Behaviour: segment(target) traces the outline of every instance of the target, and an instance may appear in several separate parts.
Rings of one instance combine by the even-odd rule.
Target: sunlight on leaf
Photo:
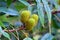
[[[32,9],[31,5],[27,2],[23,0],[19,0],[20,2],[24,4],[24,5],[28,7],[28,10],[32,11]]]
[[[31,38],[27,37],[27,38],[22,39],[24,40],[33,40]]]
[[[27,2],[23,0],[18,0],[26,6],[27,6],[31,5]]]
[[[44,16],[43,7],[41,1],[42,0],[36,0],[37,4],[37,7],[38,13],[42,26],[44,26]]]
[[[46,33],[41,39],[42,40],[52,40],[54,38],[50,33]]]
[[[42,0],[42,1],[44,5],[45,10],[47,13],[48,18],[49,22],[51,22],[51,18],[52,16],[51,11],[49,7],[48,2],[46,0]]]
[[[1,27],[0,28],[0,33],[7,38],[10,39],[10,38],[9,34],[3,31]]]
[[[7,8],[3,7],[0,7],[0,12],[4,12],[7,11]]]
[[[55,5],[55,8],[58,8],[57,0],[50,0],[48,1],[52,4],[50,5]]]
[[[18,11],[14,10],[15,9],[8,8],[8,11],[4,12],[9,15],[18,16]]]
[[[3,36],[4,36],[9,39],[10,39],[10,38],[9,34],[3,31],[2,32]]]
[[[2,29],[0,25],[0,32],[2,35],[1,31],[2,33]]]

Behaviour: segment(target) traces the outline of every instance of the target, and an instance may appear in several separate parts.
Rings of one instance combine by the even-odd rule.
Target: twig
[[[52,11],[52,14],[55,14],[60,13],[60,9],[59,11]]]
[[[11,32],[11,34],[15,37],[16,37],[17,40],[18,38],[15,34]]]
[[[17,29],[6,30],[3,31],[8,32],[15,32],[17,30],[17,31],[26,29],[23,27],[21,27]]]
[[[54,14],[55,18],[60,22],[60,18]]]
[[[49,21],[49,32],[51,35],[51,21]]]
[[[16,29],[17,39],[18,40],[19,40],[19,38],[18,31]]]
[[[28,33],[24,31],[21,32],[26,36],[24,37],[28,37]]]

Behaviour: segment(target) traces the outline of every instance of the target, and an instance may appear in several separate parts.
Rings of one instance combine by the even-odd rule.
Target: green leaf
[[[4,36],[10,40],[10,38],[9,34],[3,31],[1,27],[0,28],[0,33]]]
[[[12,2],[12,0],[8,1],[10,0],[5,1],[7,2],[7,6],[11,6],[10,5]]]
[[[0,12],[2,12],[8,15],[17,16],[18,16],[18,11],[10,8],[0,7]]]
[[[32,8],[30,4],[24,0],[19,0],[20,2],[24,4],[24,5],[28,7],[28,10],[32,11]]]
[[[0,20],[0,26],[4,28],[5,28],[5,26]]]
[[[36,0],[37,4],[37,7],[38,13],[42,26],[44,26],[44,16],[43,7],[41,3],[41,0]]]
[[[19,11],[24,8],[26,8],[26,6],[24,4],[17,2],[14,4],[17,10]]]
[[[1,1],[5,2],[5,0],[0,0],[1,3]]]
[[[2,16],[0,16],[0,21],[4,21],[2,22],[6,21],[7,23],[8,20],[6,16],[4,15]]]
[[[24,40],[33,40],[31,38],[27,37],[27,38],[22,39]]]
[[[57,29],[59,29],[59,27],[54,19],[52,19],[52,26]]]
[[[2,32],[3,36],[9,39],[10,40],[10,38],[9,34],[3,31]]]
[[[52,14],[48,4],[48,1],[46,0],[42,0],[42,1],[44,5],[45,10],[47,13],[48,19],[50,23],[51,21]]]
[[[53,0],[56,10],[57,9],[59,5],[57,4],[57,0]]]
[[[51,40],[55,37],[49,33],[47,33],[43,36],[42,36],[41,40]]]
[[[8,9],[5,13],[8,15],[14,16],[18,16],[18,11],[10,8],[8,8]]]
[[[55,38],[51,39],[54,40],[58,40]]]
[[[26,6],[29,6],[30,4],[24,0],[18,0]]]
[[[7,11],[7,8],[3,7],[0,7],[0,12],[4,12]]]
[[[30,6],[32,5],[28,6],[28,10],[32,12],[32,6]]]
[[[1,31],[2,33],[2,29],[0,25],[0,32],[2,35]]]

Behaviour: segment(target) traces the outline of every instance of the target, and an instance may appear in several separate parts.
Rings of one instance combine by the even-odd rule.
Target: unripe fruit
[[[34,19],[35,19],[35,23],[37,24],[38,20],[38,15],[36,14],[34,14],[30,17]]]
[[[20,18],[23,23],[24,23],[29,19],[30,15],[30,11],[26,10],[25,10],[21,12],[21,18]]]
[[[28,31],[29,29],[29,31],[33,29],[35,25],[35,19],[31,18],[26,22],[26,26],[25,26]]]

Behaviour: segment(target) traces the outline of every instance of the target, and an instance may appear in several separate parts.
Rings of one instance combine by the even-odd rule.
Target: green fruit
[[[20,20],[24,23],[29,19],[30,15],[30,11],[26,10],[25,10],[21,12],[21,15]]]
[[[26,26],[25,26],[27,30],[32,30],[34,28],[35,24],[35,19],[31,18],[26,22]]]
[[[35,23],[37,24],[38,20],[38,15],[36,14],[34,14],[30,17],[34,19],[35,19]]]

